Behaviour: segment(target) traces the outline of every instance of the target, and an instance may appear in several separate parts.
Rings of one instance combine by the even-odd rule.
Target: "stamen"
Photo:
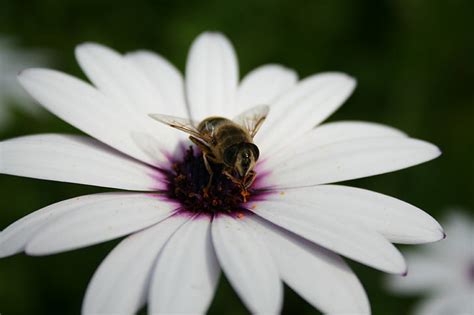
[[[213,172],[213,180],[208,190],[205,189],[208,183],[210,176],[205,166],[201,152],[195,152],[194,147],[190,146],[185,152],[182,160],[172,163],[170,169],[162,171],[166,178],[167,184],[166,194],[169,199],[179,202],[182,211],[212,215],[221,214],[233,214],[237,215],[246,211],[245,203],[261,194],[260,191],[253,186],[246,190],[240,185],[234,182],[222,172],[223,168],[223,164],[211,164]]]

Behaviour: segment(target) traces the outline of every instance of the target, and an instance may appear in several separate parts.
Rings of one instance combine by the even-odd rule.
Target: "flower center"
[[[209,187],[206,189],[210,179],[210,175],[205,166],[203,157],[201,152],[196,152],[192,145],[185,151],[182,159],[171,163],[170,169],[162,171],[166,177],[167,184],[166,195],[171,200],[178,201],[181,206],[179,210],[194,213],[207,214],[212,216],[220,213],[238,215],[246,210],[245,203],[264,193],[256,187],[256,183],[246,190],[223,174],[223,165],[210,163],[213,173],[213,177]]]

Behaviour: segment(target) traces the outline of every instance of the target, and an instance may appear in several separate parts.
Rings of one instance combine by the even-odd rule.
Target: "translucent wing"
[[[211,139],[207,136],[200,133],[197,127],[199,123],[195,121],[188,119],[172,116],[160,114],[149,114],[150,117],[160,122],[187,133],[205,142],[206,143],[210,143]]]
[[[269,106],[265,105],[259,105],[249,109],[249,110],[245,111],[234,118],[233,121],[243,127],[248,131],[252,138],[255,136],[268,114],[269,110]]]

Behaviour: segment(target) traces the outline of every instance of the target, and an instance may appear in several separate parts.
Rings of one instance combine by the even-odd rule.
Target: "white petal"
[[[42,69],[29,69],[22,72],[19,76],[19,81],[28,92],[47,109],[65,121],[95,138],[131,156],[153,165],[157,161],[165,161],[166,157],[162,154],[153,159],[146,155],[135,143],[131,136],[132,132],[147,132],[160,138],[156,139],[156,146],[164,150],[172,151],[178,139],[175,132],[171,133],[170,129],[160,126],[147,116],[141,116],[136,112],[123,107],[107,98],[90,85],[69,75],[57,71]]]
[[[459,271],[463,269],[461,264],[457,265],[449,260],[440,261],[439,257],[427,256],[425,252],[421,251],[417,253],[409,252],[405,254],[408,266],[408,274],[404,277],[397,277],[393,276],[388,278],[389,282],[388,287],[393,291],[405,294],[421,293],[429,291],[440,291],[447,292],[451,291],[462,284],[464,275]],[[460,280],[457,276],[461,275]]]
[[[338,121],[321,125],[310,131],[309,137],[311,137],[311,144],[319,146],[348,140],[353,140],[361,138],[388,137],[406,137],[405,133],[399,130],[389,126],[376,123],[360,121]]]
[[[123,104],[145,115],[154,112],[160,108],[157,104],[163,104],[163,100],[153,87],[150,81],[136,68],[115,51],[107,47],[93,43],[85,43],[76,47],[76,57],[81,67],[96,87],[106,95],[110,97],[119,104]]]
[[[281,277],[289,286],[311,304],[325,314],[370,314],[370,306],[364,289],[353,272],[343,260],[337,255],[297,236],[256,216],[249,218],[255,228],[264,238],[276,263]]]
[[[339,142],[314,148],[297,143],[293,146],[287,146],[286,150],[292,154],[285,159],[279,158],[273,159],[269,158],[262,164],[267,170],[271,170],[269,181],[279,187],[297,187],[331,183],[376,175],[390,172],[413,166],[434,159],[440,155],[440,150],[432,144],[419,140],[401,137],[377,137],[375,138],[365,138]]]
[[[171,63],[161,56],[155,53],[148,51],[138,51],[126,54],[125,58],[137,67],[149,80],[153,87],[160,96],[164,103],[157,103],[157,108],[155,112],[180,117],[187,117],[188,113],[186,107],[184,91],[184,84],[182,75]]]
[[[136,314],[146,302],[148,287],[153,268],[158,254],[168,239],[188,218],[177,215],[169,218],[151,227],[127,237],[118,245],[114,249],[101,264],[95,273],[87,289],[83,304],[82,314]]]
[[[51,222],[39,231],[26,246],[26,253],[32,255],[46,255],[75,249],[96,244],[129,234],[152,225],[170,216],[175,207],[172,203],[161,201],[157,195],[139,194],[126,194],[122,196],[87,205],[87,207],[79,207]]]
[[[292,190],[288,190],[279,195],[283,200],[269,200],[259,201],[249,205],[250,209],[255,213],[264,218],[321,246],[359,262],[380,270],[392,273],[402,274],[406,272],[406,265],[402,256],[396,248],[382,236],[378,233],[370,230],[362,224],[356,224],[339,216],[334,216],[330,213],[316,210],[311,205],[303,204],[299,204],[295,205],[285,201],[285,196],[292,194]]]
[[[187,98],[193,119],[201,120],[209,116],[228,116],[232,114],[232,109],[235,101],[238,79],[238,65],[237,60],[233,46],[225,36],[219,33],[213,33],[207,32],[200,35],[193,43],[190,50],[186,67],[186,86]]]
[[[59,202],[48,206],[38,210],[16,221],[2,231],[0,233],[0,258],[16,254],[23,251],[26,245],[39,230],[50,222],[52,222],[59,217],[77,208],[84,208],[91,204],[98,203],[125,195],[125,193],[103,193],[77,197]]]
[[[212,238],[219,262],[228,279],[251,313],[268,314],[274,314],[280,312],[282,305],[282,284],[279,278],[278,271],[269,251],[260,236],[256,234],[254,230],[245,223],[245,217],[241,219],[233,218],[226,215],[222,215],[215,218],[212,224]]]
[[[438,241],[444,237],[443,229],[436,220],[422,210],[400,200],[385,195],[362,189],[344,186],[330,185],[322,185],[320,186],[310,187],[288,190],[284,195],[276,194],[267,196],[269,200],[289,203],[295,206],[303,205],[309,208],[311,212],[323,212],[329,215],[351,221],[355,224],[362,225],[372,230],[380,233],[393,243],[414,244]]]
[[[474,290],[472,287],[470,291],[462,292],[456,292],[456,291],[441,295],[429,298],[416,307],[413,314],[418,315],[470,315],[474,314]]]
[[[347,75],[342,73],[334,73],[330,72],[315,75],[304,79],[289,91],[280,97],[277,103],[272,106],[270,113],[256,137],[256,142],[261,144],[262,152],[266,152],[271,148],[277,146],[284,146],[298,138],[303,134],[322,122],[341,106],[345,100],[349,97],[355,87],[355,80]]]
[[[158,188],[159,182],[153,178],[153,174],[159,175],[157,171],[114,150],[88,137],[70,135],[46,134],[20,137],[0,142],[0,173],[43,179],[121,189],[150,191]]]
[[[210,230],[210,219],[204,216],[193,218],[186,223],[173,235],[160,254],[155,269],[151,284],[149,300],[150,313],[155,314],[205,314],[212,300],[219,279],[220,269],[212,246]]]
[[[443,226],[447,232],[448,236],[446,240],[438,244],[434,244],[429,248],[433,254],[433,255],[440,256],[458,257],[459,260],[466,261],[474,261],[474,252],[473,248],[474,236],[474,218],[467,213],[470,213],[465,210],[453,207],[455,208],[449,208],[450,211],[444,216],[446,216],[443,221]]]
[[[359,140],[364,138],[391,137],[407,137],[403,132],[394,128],[384,125],[369,122],[355,121],[339,121],[321,125],[311,130],[307,133],[294,141],[290,144],[291,150],[283,150],[280,148],[270,148],[266,155],[271,156],[272,161],[283,161],[292,158],[296,152],[300,153],[315,150],[322,146],[350,140]]]
[[[238,106],[237,106],[236,111],[243,111],[256,105],[268,105],[273,103],[277,98],[296,84],[298,77],[295,71],[279,65],[268,64],[257,68],[249,73],[243,78],[238,90],[237,99]]]

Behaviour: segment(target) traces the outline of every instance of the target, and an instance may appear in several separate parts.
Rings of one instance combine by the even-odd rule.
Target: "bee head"
[[[239,143],[241,144],[236,144],[228,148],[224,151],[223,159],[225,165],[231,167],[237,171],[238,175],[242,178],[248,174],[254,167],[259,156],[259,152],[258,148],[255,144],[251,143]]]

